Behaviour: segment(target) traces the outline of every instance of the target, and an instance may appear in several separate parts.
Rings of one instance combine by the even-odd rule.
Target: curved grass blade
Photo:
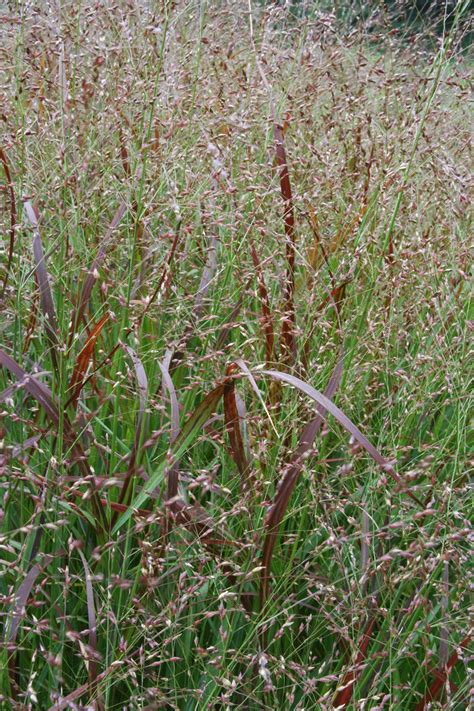
[[[0,365],[4,367],[8,370],[16,377],[19,382],[19,386],[23,387],[40,405],[54,424],[59,425],[59,415],[56,407],[52,399],[52,394],[48,387],[27,373],[9,356],[0,348]]]
[[[267,516],[265,524],[265,537],[262,552],[262,566],[260,588],[260,607],[264,607],[268,596],[269,580],[273,553],[277,538],[279,529],[298,479],[303,467],[306,453],[310,450],[317,435],[323,423],[326,410],[323,406],[317,405],[318,415],[305,427],[289,468],[285,475],[279,487],[273,504]],[[331,376],[325,391],[325,398],[332,398],[338,389],[341,380],[343,369],[343,359],[342,354]]]
[[[145,414],[146,405],[148,397],[148,381],[145,369],[141,360],[135,351],[129,345],[124,345],[123,347],[131,359],[133,363],[137,382],[139,398],[139,409],[137,426],[142,424]]]
[[[10,644],[14,643],[22,620],[26,613],[26,608],[27,602],[34,584],[38,576],[50,563],[53,559],[53,556],[46,556],[41,564],[37,563],[32,566],[19,587],[15,599],[15,603],[11,615],[10,620],[6,627],[5,641]]]
[[[3,296],[7,285],[13,257],[15,242],[15,231],[17,223],[17,213],[15,195],[8,162],[6,155],[2,148],[0,148],[0,161],[2,164],[8,185],[7,185],[10,197],[10,231],[8,257],[1,295]]]
[[[23,443],[13,446],[11,454],[12,458],[16,458],[28,449],[36,447],[36,445],[41,439],[44,435],[44,433],[40,433],[27,438]]]
[[[14,644],[22,621],[26,613],[26,606],[33,587],[38,577],[50,563],[53,559],[53,556],[45,556],[42,564],[36,563],[30,569],[19,587],[15,597],[15,602],[11,614],[5,626],[4,641],[10,649]],[[17,656],[14,652],[8,659],[8,672],[14,696],[18,687],[18,670]]]
[[[245,363],[242,359],[238,359],[234,362],[238,365],[242,371],[248,378],[252,388],[260,401],[263,407],[271,425],[277,437],[279,438],[279,435],[271,416],[263,397],[258,386],[253,374]]]
[[[336,419],[346,430],[370,455],[373,459],[381,468],[386,473],[395,481],[408,496],[420,506],[423,507],[422,502],[410,491],[389,462],[380,453],[362,433],[356,425],[327,397],[302,380],[293,375],[271,370],[261,370],[260,373],[280,381],[291,385],[310,397],[328,413],[334,416]]]

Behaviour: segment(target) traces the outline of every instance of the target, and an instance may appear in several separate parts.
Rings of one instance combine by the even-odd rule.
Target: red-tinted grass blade
[[[359,669],[359,665],[363,663],[367,655],[367,650],[370,643],[375,622],[375,616],[372,616],[369,620],[364,631],[362,638],[359,645],[359,650],[354,664],[354,668],[345,675],[340,686],[342,687],[337,695],[333,705],[334,709],[346,709],[352,698],[353,689]]]
[[[265,524],[265,537],[262,552],[262,567],[260,585],[260,604],[263,609],[268,597],[269,581],[273,551],[278,535],[278,531],[286,511],[292,494],[303,467],[306,453],[310,450],[323,423],[326,412],[324,407],[317,405],[318,415],[307,425],[302,434],[299,445],[295,452],[291,463],[280,484],[273,504],[267,516]],[[343,359],[342,354],[331,376],[325,391],[325,397],[332,398],[338,389],[342,375],[343,367]]]
[[[274,329],[268,293],[265,282],[259,258],[253,243],[251,241],[250,246],[252,260],[255,268],[262,313],[262,324],[265,337],[266,367],[269,367],[273,359],[274,351]]]
[[[10,230],[8,256],[2,290],[2,297],[5,292],[13,258],[15,241],[15,233],[17,222],[17,213],[15,195],[8,162],[4,151],[0,147],[0,160],[2,164],[8,185],[7,185],[10,198]]]
[[[237,405],[234,375],[238,368],[236,364],[230,364],[227,369],[223,395],[224,403],[224,411],[226,427],[230,442],[232,455],[240,475],[241,479],[241,488],[242,492],[248,492],[251,487],[250,464],[247,458],[241,428],[241,419]]]
[[[71,394],[67,402],[66,408],[70,403],[75,410],[78,399],[84,384],[85,375],[93,354],[96,343],[102,329],[108,320],[110,315],[105,314],[92,328],[84,346],[77,358],[75,366],[69,386],[69,390]]]
[[[259,372],[277,380],[288,383],[311,398],[318,404],[322,406],[327,413],[333,415],[336,419],[346,430],[370,455],[373,459],[381,468],[386,473],[391,477],[410,498],[423,508],[423,503],[410,491],[391,465],[362,433],[359,429],[331,400],[308,384],[295,376],[277,371],[270,370],[259,371]]]
[[[69,345],[70,345],[78,327],[82,320],[94,285],[98,277],[98,270],[104,259],[115,230],[120,223],[127,210],[127,204],[123,201],[118,208],[102,241],[96,257],[93,261],[81,291],[78,302],[71,319],[71,327],[69,339]]]
[[[449,658],[443,670],[437,670],[436,676],[422,700],[416,706],[415,711],[424,711],[432,701],[436,700],[437,697],[445,684],[452,669],[459,659],[459,652],[455,651]],[[473,634],[468,634],[462,641],[459,646],[460,649],[466,649],[469,645]]]
[[[44,435],[43,433],[39,433],[28,438],[22,443],[14,446],[11,453],[12,458],[16,458],[29,448],[34,448]]]
[[[351,282],[345,281],[338,286],[333,288],[328,295],[319,305],[316,310],[319,312],[329,303],[331,304],[331,307],[335,307],[338,313],[340,313],[341,305],[345,295],[346,286]]]
[[[24,387],[27,392],[34,398],[35,398],[55,425],[59,425],[59,415],[56,407],[52,399],[52,395],[48,387],[24,371],[13,359],[0,349],[0,365],[9,370],[17,379],[21,387]]]
[[[283,128],[275,122],[274,129],[274,134],[276,161],[279,168],[280,188],[284,206],[284,224],[286,239],[286,254],[287,266],[284,290],[284,312],[281,337],[282,341],[282,353],[286,362],[293,363],[296,358],[295,317],[294,301],[295,281],[295,224],[292,192],[285,147],[285,141]]]

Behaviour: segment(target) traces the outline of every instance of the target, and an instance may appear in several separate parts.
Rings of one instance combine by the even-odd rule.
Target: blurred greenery
[[[425,39],[441,36],[452,28],[456,17],[456,11],[462,9],[463,21],[460,27],[461,44],[466,50],[472,46],[472,13],[474,2],[470,0],[463,2],[459,0],[390,0],[376,0],[369,2],[362,0],[337,0],[333,2],[321,0],[262,0],[265,6],[279,6],[286,8],[296,17],[316,17],[320,14],[333,14],[340,28],[353,29],[358,26],[370,32],[395,30],[411,39],[416,35]]]

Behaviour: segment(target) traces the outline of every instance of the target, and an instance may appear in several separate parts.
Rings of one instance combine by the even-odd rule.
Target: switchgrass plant
[[[468,704],[469,416],[469,57],[460,53],[467,7],[459,3],[453,28],[433,53],[413,36],[410,45],[391,36],[336,31],[333,15],[321,11],[299,19],[286,6],[217,2],[42,2],[5,2],[2,7],[2,305],[0,367],[1,393],[1,700],[4,709],[381,709],[466,708]]]

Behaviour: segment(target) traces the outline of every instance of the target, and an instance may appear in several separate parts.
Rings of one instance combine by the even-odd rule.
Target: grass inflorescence
[[[7,709],[383,709],[466,708],[468,700],[469,441],[469,140],[469,58],[464,49],[466,3],[457,3],[447,29],[430,39],[378,31],[351,26],[345,32],[330,11],[295,12],[279,3],[92,1],[76,3],[10,2],[2,17],[2,198],[0,391],[1,413],[1,705]]]

